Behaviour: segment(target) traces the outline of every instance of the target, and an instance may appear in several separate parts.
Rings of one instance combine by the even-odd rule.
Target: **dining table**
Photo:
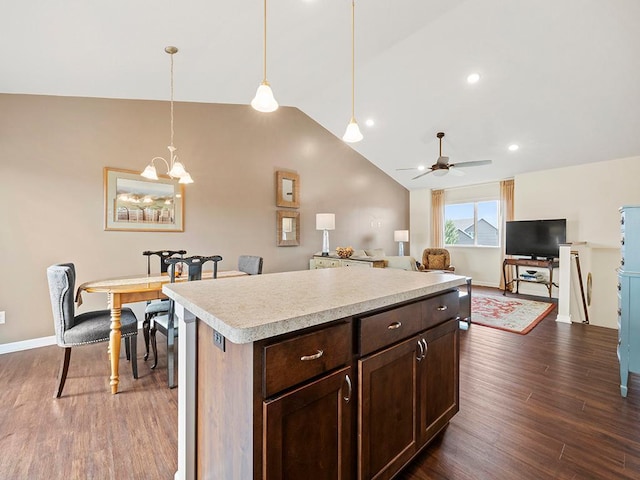
[[[82,305],[82,293],[108,293],[108,304],[111,316],[109,347],[109,354],[111,371],[110,380],[111,393],[115,395],[118,391],[119,377],[119,358],[121,342],[121,313],[122,305],[126,304],[167,298],[162,292],[163,285],[170,283],[171,277],[166,274],[152,276],[148,274],[123,277],[111,278],[86,282],[78,287],[75,298],[76,305]],[[244,276],[249,274],[241,271],[229,270],[231,271],[218,271],[216,279]],[[213,271],[202,271],[202,281],[213,279]],[[176,282],[188,281],[186,273],[176,278]]]

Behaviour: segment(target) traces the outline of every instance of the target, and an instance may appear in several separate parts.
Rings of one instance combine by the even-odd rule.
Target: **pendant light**
[[[267,80],[267,52],[267,0],[264,0],[264,17],[263,40],[263,79],[257,90],[256,94],[251,103],[251,105],[255,110],[266,113],[272,112],[278,109],[278,104],[275,99],[269,83]]]
[[[154,163],[157,160],[162,160],[165,164],[167,168],[167,174],[172,178],[179,178],[179,183],[186,184],[193,183],[193,180],[182,163],[178,161],[178,157],[175,153],[177,149],[173,144],[174,130],[174,94],[173,55],[179,51],[175,46],[167,46],[164,51],[169,54],[171,58],[170,77],[170,145],[167,147],[170,153],[170,158],[169,162],[162,157],[154,157],[141,174],[145,178],[153,180],[158,180],[157,172]]]
[[[361,141],[363,137],[355,118],[355,0],[352,0],[351,16],[352,48],[352,60],[351,71],[352,77],[351,100],[352,98],[351,107],[351,118],[349,123],[343,136],[343,140],[349,143],[353,143]]]

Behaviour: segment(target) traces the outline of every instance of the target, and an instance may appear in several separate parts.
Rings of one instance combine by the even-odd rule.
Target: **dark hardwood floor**
[[[460,410],[443,434],[397,477],[408,480],[463,479],[640,479],[640,376],[631,375],[628,399],[620,398],[615,330],[579,324],[556,324],[554,311],[528,334],[524,336],[476,325],[461,333]],[[132,380],[129,362],[121,358],[121,392],[114,396],[109,393],[106,343],[74,349],[63,398],[52,399],[62,349],[54,346],[0,356],[0,479],[172,479],[177,465],[177,390],[166,389],[166,354],[160,349],[160,364],[155,372],[142,359],[142,335],[138,335],[139,380]],[[476,287],[475,291],[490,291]]]

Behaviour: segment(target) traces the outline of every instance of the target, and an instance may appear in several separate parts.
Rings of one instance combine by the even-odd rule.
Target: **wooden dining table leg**
[[[111,328],[109,346],[110,361],[111,367],[110,385],[112,394],[116,394],[118,390],[119,378],[119,358],[121,339],[121,303],[119,295],[111,293],[109,301],[111,312]]]

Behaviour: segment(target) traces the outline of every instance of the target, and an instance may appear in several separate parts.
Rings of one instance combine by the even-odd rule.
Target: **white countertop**
[[[234,343],[247,343],[317,325],[446,290],[464,284],[465,277],[449,273],[415,272],[393,269],[347,267],[309,270],[171,284],[163,286],[163,292]]]

